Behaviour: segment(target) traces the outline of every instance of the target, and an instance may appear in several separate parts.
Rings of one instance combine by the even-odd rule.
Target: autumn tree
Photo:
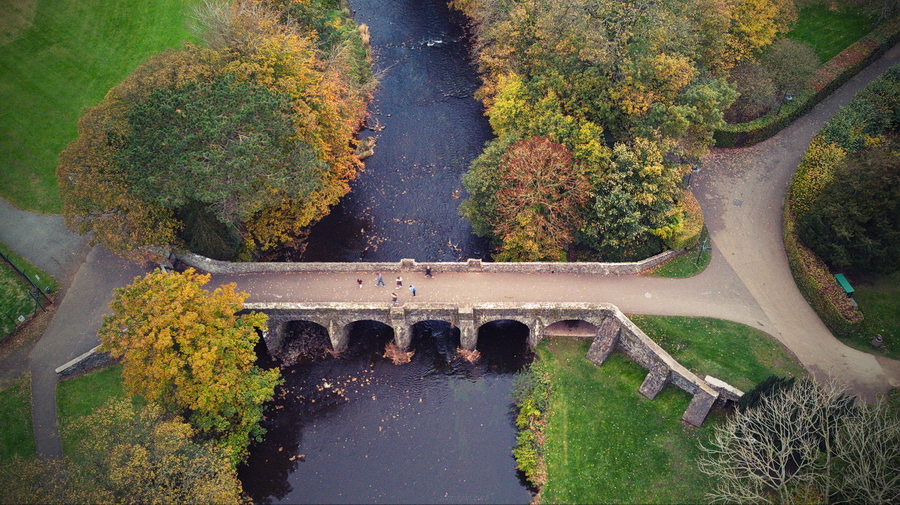
[[[678,234],[672,228],[685,219],[677,201],[679,179],[688,165],[707,152],[715,129],[723,125],[723,113],[737,97],[724,72],[749,53],[744,48],[759,48],[785,29],[793,11],[780,8],[782,0],[689,1],[683,0],[650,1],[536,0],[456,0],[452,4],[469,16],[476,40],[474,47],[484,84],[478,92],[499,142],[507,144],[532,137],[544,137],[569,149],[576,164],[589,174],[593,202],[583,207],[584,232],[574,235],[579,244],[596,250],[604,257],[623,257],[635,243],[660,243],[655,236]],[[628,150],[652,152],[654,161],[646,167],[629,168]],[[618,214],[628,217],[624,223],[600,221]],[[495,160],[477,159],[471,168],[495,164]],[[626,182],[628,171],[641,174],[640,179]],[[747,20],[744,11],[756,13],[757,19]],[[501,211],[497,204],[491,204],[495,213]]]
[[[344,27],[324,42],[282,12],[301,0],[242,0],[232,3],[206,3],[197,12],[198,27],[209,47],[190,45],[152,57],[116,87],[79,121],[79,136],[62,154],[57,172],[66,222],[81,232],[94,231],[97,240],[118,253],[131,254],[145,245],[184,246],[218,259],[248,258],[253,254],[303,237],[302,229],[323,216],[348,190],[362,163],[354,152],[354,135],[361,124],[374,81],[364,52],[348,50],[363,45],[347,13],[320,12]]]
[[[164,410],[154,403],[136,407],[129,399],[112,399],[96,411],[76,421],[69,429],[79,434],[79,441],[68,461],[67,493],[75,502],[115,503],[242,503],[242,488],[235,469],[226,452],[211,442],[193,440],[195,429],[176,417],[167,416]]]
[[[210,293],[203,288],[210,276],[197,274],[191,269],[183,273],[153,272],[116,291],[111,307],[113,315],[106,317],[100,331],[103,350],[124,361],[123,378],[128,390],[185,417],[202,436],[216,440],[234,462],[244,459],[249,441],[259,439],[265,430],[258,424],[263,417],[264,403],[271,400],[280,378],[279,370],[263,370],[256,366],[255,346],[259,338],[257,329],[265,326],[266,315],[257,313],[236,315],[242,308],[246,293],[235,293],[233,284],[222,286]]]
[[[587,175],[573,162],[571,154],[565,146],[554,143],[544,137],[535,137],[517,142],[506,151],[500,164],[498,173],[499,187],[496,195],[497,217],[494,232],[504,242],[496,259],[527,261],[561,260],[565,258],[566,249],[572,244],[574,233],[581,225],[581,208],[591,196]]]
[[[138,406],[129,399],[113,398],[92,413],[77,419],[65,427],[66,435],[77,441],[69,448],[63,460],[49,461],[34,458],[14,461],[10,464],[0,466],[0,500],[4,503],[120,503],[127,504],[162,503],[243,503],[241,485],[235,468],[223,450],[210,441],[194,440],[195,429],[175,416],[170,415],[154,403]]]

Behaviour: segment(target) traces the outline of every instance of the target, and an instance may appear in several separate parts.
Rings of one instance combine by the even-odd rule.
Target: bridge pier
[[[460,344],[462,348],[471,351],[476,349],[478,332],[475,326],[475,319],[472,307],[462,307],[458,309],[456,325],[460,332]]]
[[[349,324],[345,324],[341,321],[337,321],[333,319],[329,321],[328,330],[329,338],[332,345],[332,349],[336,352],[342,352],[347,348],[349,339]]]
[[[392,307],[390,313],[391,328],[393,328],[395,337],[394,342],[400,350],[407,350],[411,344],[412,336],[412,325],[407,323],[405,311],[400,307]]]

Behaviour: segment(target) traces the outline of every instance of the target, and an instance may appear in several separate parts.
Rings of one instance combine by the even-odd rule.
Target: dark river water
[[[528,503],[533,496],[518,475],[511,452],[516,434],[510,394],[514,373],[531,359],[525,344],[528,329],[517,323],[491,323],[479,332],[480,359],[474,365],[456,356],[459,335],[445,323],[419,323],[415,328],[412,361],[398,366],[383,356],[385,346],[393,337],[391,328],[377,323],[357,323],[351,331],[349,348],[338,358],[330,357],[282,369],[285,379],[267,413],[265,441],[252,445],[248,463],[238,470],[246,491],[258,503]],[[472,96],[478,85],[458,19],[450,14],[444,0],[350,0],[356,21],[370,26],[376,69],[381,76],[364,136],[378,135],[375,155],[366,161],[366,169],[334,212],[312,229],[304,261],[397,261],[403,257],[425,261],[450,261],[489,257],[485,243],[472,235],[470,225],[458,215],[457,206],[465,196],[460,177],[491,135],[481,105]],[[270,366],[265,350],[261,345],[261,364]]]
[[[467,221],[459,216],[457,207],[465,195],[461,179],[469,164],[481,151],[491,132],[480,103],[473,98],[478,82],[459,23],[462,17],[449,11],[444,0],[350,0],[356,22],[370,26],[375,65],[381,83],[369,108],[368,128],[360,137],[377,136],[375,154],[366,160],[366,169],[351,186],[352,190],[329,215],[312,228],[303,261],[398,261],[403,258],[434,262],[489,257],[485,242],[474,236]]]

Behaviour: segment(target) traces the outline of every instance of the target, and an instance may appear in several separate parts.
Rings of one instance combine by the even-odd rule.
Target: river
[[[351,0],[354,18],[370,27],[376,71],[379,75],[380,85],[369,108],[368,127],[360,137],[377,136],[375,154],[367,160],[365,170],[352,184],[352,190],[329,215],[312,228],[302,261],[397,261],[402,258],[412,258],[422,261],[454,261],[489,257],[486,242],[474,236],[467,221],[459,216],[457,207],[465,195],[461,176],[492,135],[480,102],[473,98],[478,82],[460,26],[461,16],[449,11],[444,0]]]
[[[534,496],[521,479],[511,453],[515,440],[514,415],[509,397],[515,372],[531,359],[525,343],[528,329],[517,323],[493,323],[482,328],[478,339],[481,358],[474,365],[454,355],[459,336],[444,323],[430,322],[415,325],[412,362],[396,365],[382,355],[393,331],[380,323],[356,324],[350,334],[350,347],[338,358],[325,355],[322,359],[282,369],[286,380],[267,412],[265,441],[252,445],[249,462],[238,470],[246,491],[256,503],[528,503]],[[472,97],[478,85],[458,17],[450,13],[443,0],[350,0],[356,21],[370,26],[375,64],[381,83],[369,108],[368,128],[361,136],[379,136],[374,155],[366,161],[366,169],[334,212],[312,228],[303,261],[397,261],[403,257],[425,261],[452,261],[489,257],[486,242],[472,235],[470,225],[458,215],[457,206],[465,196],[460,177],[491,135],[481,104]],[[264,348],[260,345],[261,364],[271,366]]]

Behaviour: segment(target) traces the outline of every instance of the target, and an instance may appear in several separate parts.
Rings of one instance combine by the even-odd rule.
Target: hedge
[[[800,291],[829,329],[836,334],[845,337],[851,335],[864,319],[859,309],[854,305],[837,282],[826,264],[800,242],[795,229],[795,220],[788,195],[783,218],[783,240],[792,274]]]
[[[868,65],[900,41],[900,17],[895,17],[881,25],[823,65],[810,80],[805,89],[797,93],[792,101],[773,112],[750,122],[726,125],[713,133],[716,147],[747,147],[767,139],[780,131],[801,115],[809,110]]]

